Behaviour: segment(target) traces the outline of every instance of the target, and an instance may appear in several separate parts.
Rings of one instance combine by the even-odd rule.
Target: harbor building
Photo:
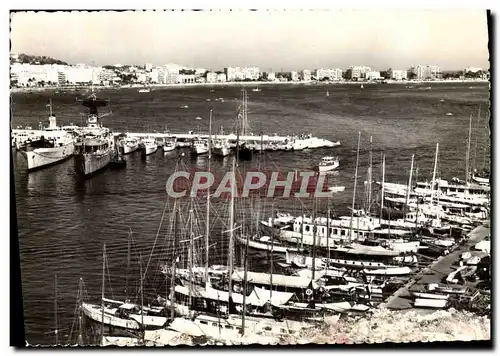
[[[304,69],[302,72],[302,80],[306,82],[312,81],[311,80],[312,78],[311,71],[307,69]]]
[[[294,81],[299,81],[299,76],[298,72],[294,71],[292,71],[291,74],[291,80]]]
[[[406,80],[407,78],[407,71],[405,70],[391,70],[390,74],[390,78],[394,80]]]
[[[365,73],[365,79],[368,80],[377,80],[384,79],[380,76],[380,72],[378,71],[370,71]]]
[[[416,79],[419,80],[433,79],[437,79],[441,78],[441,74],[439,66],[435,65],[418,65],[414,67],[412,67],[411,71],[416,75]]]
[[[217,77],[218,77],[217,73],[213,72],[207,72],[206,77],[206,82],[209,83],[216,83],[217,81]]]

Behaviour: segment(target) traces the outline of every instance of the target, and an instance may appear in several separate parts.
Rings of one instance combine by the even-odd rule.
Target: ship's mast
[[[361,132],[358,132],[358,143],[357,148],[356,165],[355,170],[354,185],[353,192],[352,207],[350,221],[350,226],[349,241],[353,240],[352,239],[352,228],[353,218],[355,206],[355,201],[357,184],[358,168],[359,159],[360,141]]]
[[[436,174],[438,155],[439,143],[437,143],[436,146],[436,150],[434,166],[432,179],[431,194],[430,204],[432,205],[433,204],[434,196],[434,188],[436,176]]]
[[[209,256],[209,243],[210,221],[210,186],[207,189],[207,197],[206,216],[206,220],[205,243],[205,272],[204,276],[206,288],[208,288],[208,278]],[[212,110],[210,110],[209,121],[209,126],[208,149],[208,171],[210,174],[211,166],[211,136],[212,114]]]

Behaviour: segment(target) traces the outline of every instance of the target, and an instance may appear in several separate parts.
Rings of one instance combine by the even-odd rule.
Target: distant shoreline
[[[153,89],[158,88],[179,88],[202,87],[211,87],[238,86],[253,87],[275,85],[291,85],[314,86],[343,85],[341,84],[367,86],[373,85],[396,84],[414,85],[425,84],[456,83],[464,84],[465,83],[488,83],[489,80],[476,79],[470,80],[451,80],[445,80],[399,81],[389,81],[385,83],[376,82],[348,81],[322,82],[274,82],[264,81],[242,82],[203,83],[164,84],[151,84],[147,86],[139,84],[117,86],[95,86],[96,89],[114,90],[129,89],[140,89],[146,87]],[[45,91],[61,91],[65,92],[83,90],[91,88],[90,84],[83,86],[70,86],[64,87],[56,86],[46,87],[16,88],[10,88],[10,93],[44,92]]]

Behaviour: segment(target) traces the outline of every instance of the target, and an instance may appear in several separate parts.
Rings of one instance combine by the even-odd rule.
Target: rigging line
[[[114,295],[113,290],[111,284],[110,273],[109,268],[109,264],[107,254],[105,256],[105,264],[107,272],[109,284],[109,288],[111,292],[111,294],[114,300]]]
[[[168,206],[168,202],[166,201],[163,208],[162,217],[158,228],[153,246],[153,247],[149,256],[148,262],[145,269],[143,276],[140,277],[143,279],[144,279],[147,273],[151,260],[154,250],[156,246],[157,242],[160,232],[161,228],[164,218],[167,206]]]

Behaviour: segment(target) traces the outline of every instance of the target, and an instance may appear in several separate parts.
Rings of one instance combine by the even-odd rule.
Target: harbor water
[[[140,254],[145,267],[149,260],[145,293],[151,298],[163,293],[158,263],[164,262],[161,251],[171,240],[169,214],[173,207],[165,191],[165,183],[176,167],[178,151],[164,154],[162,150],[144,158],[138,151],[127,155],[127,167],[122,170],[108,169],[85,181],[75,174],[73,159],[42,170],[28,173],[25,161],[20,153],[13,150],[14,179],[19,236],[25,333],[29,344],[50,344],[54,342],[54,277],[57,273],[59,341],[64,342],[72,329],[79,279],[83,278],[88,295],[95,304],[99,302],[102,280],[102,247],[106,242],[109,275],[106,279],[106,297],[111,298],[136,297],[139,283],[137,260]],[[328,185],[345,186],[345,191],[336,193],[329,203],[336,214],[348,214],[347,206],[351,206],[358,134],[361,131],[357,202],[364,199],[364,183],[369,162],[370,140],[372,135],[373,180],[381,180],[381,155],[386,154],[386,182],[407,183],[412,155],[416,155],[414,179],[431,180],[436,143],[439,143],[438,175],[443,179],[465,178],[465,163],[470,115],[472,116],[471,161],[478,170],[489,164],[489,129],[485,120],[489,109],[489,85],[485,83],[438,83],[430,85],[366,84],[363,89],[356,85],[270,85],[257,92],[248,91],[248,120],[253,134],[282,135],[304,133],[341,143],[340,147],[292,152],[266,152],[259,158],[257,153],[251,162],[239,162],[241,171],[258,168],[283,172],[311,170],[323,156],[340,156],[339,170],[328,177]],[[234,132],[237,110],[241,96],[240,88],[233,87],[157,89],[149,93],[139,93],[135,88],[98,92],[101,97],[109,97],[112,114],[104,118],[103,125],[117,132],[163,132],[167,127],[171,132],[208,131],[208,112],[213,109],[213,133],[218,132],[222,124],[225,133]],[[74,100],[80,93],[62,92],[16,93],[12,95],[12,128],[30,126],[34,129],[47,118],[46,104],[51,97],[58,125],[84,125],[83,108]],[[225,219],[228,202],[214,202],[213,227],[211,263],[226,264],[227,236],[221,234],[220,221]],[[262,219],[271,214],[271,203],[278,211],[310,214],[311,201],[279,198],[263,201]],[[184,161],[187,168],[207,169],[207,156],[191,159],[186,148]],[[212,161],[212,171],[221,175],[231,169],[232,157]],[[132,231],[132,267],[127,275],[128,231]],[[240,221],[248,212],[244,202],[238,202]],[[202,200],[199,218],[204,217]],[[326,210],[323,201],[318,210]]]

